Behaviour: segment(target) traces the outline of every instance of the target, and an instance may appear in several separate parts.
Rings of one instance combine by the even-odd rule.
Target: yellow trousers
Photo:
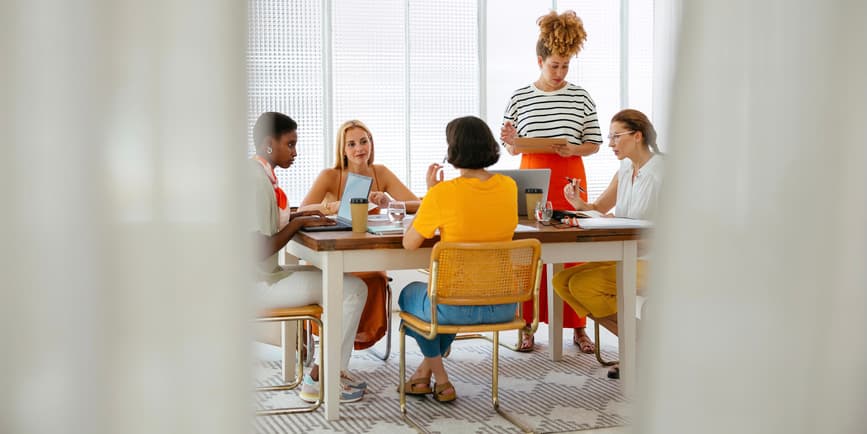
[[[616,262],[612,261],[605,262],[593,262],[560,271],[553,277],[553,286],[558,295],[575,310],[579,316],[590,316],[594,318],[601,318],[617,314],[617,303]],[[645,283],[646,265],[645,261],[638,261],[637,268],[637,287],[643,288]]]

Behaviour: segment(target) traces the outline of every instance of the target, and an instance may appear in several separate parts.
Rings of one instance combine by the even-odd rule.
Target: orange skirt
[[[556,154],[540,153],[538,154],[522,154],[520,169],[551,168],[551,176],[548,188],[548,200],[552,202],[554,209],[561,210],[571,210],[575,208],[566,200],[563,189],[568,182],[565,178],[567,177],[580,179],[580,184],[585,192],[579,194],[583,200],[587,201],[587,180],[582,157],[561,157]],[[563,328],[583,328],[586,324],[586,318],[578,316],[568,304],[564,303],[563,318]],[[540,322],[548,323],[547,276],[546,268],[544,266],[540,288]],[[533,307],[532,301],[524,303],[522,311],[524,319],[528,324],[532,321]],[[567,268],[578,264],[565,264]]]

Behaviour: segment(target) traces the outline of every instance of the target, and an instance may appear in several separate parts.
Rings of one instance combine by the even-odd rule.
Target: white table
[[[428,240],[418,250],[408,251],[402,248],[400,235],[384,236],[346,232],[323,232],[313,233],[301,232],[285,247],[288,253],[317,267],[323,272],[323,306],[326,322],[324,336],[323,377],[321,381],[325,397],[325,415],[328,420],[339,419],[339,399],[338,388],[332,386],[339,378],[343,283],[342,274],[348,272],[426,268],[428,266],[431,248],[437,239]],[[559,229],[537,225],[533,222],[521,221],[525,225],[535,226],[539,231],[516,232],[514,239],[537,238],[542,242],[542,258],[547,265],[572,262],[618,261],[618,315],[621,379],[626,397],[633,395],[635,368],[635,315],[637,244],[642,235],[638,229],[599,229],[587,230],[575,228]],[[552,360],[559,361],[562,357],[562,301],[548,284],[549,308],[549,344]]]

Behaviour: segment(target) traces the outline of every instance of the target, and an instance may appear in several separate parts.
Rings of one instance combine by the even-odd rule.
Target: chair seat
[[[259,313],[258,318],[263,319],[287,317],[308,316],[320,318],[322,314],[322,307],[317,304],[295,307],[284,307],[268,309]]]
[[[477,324],[461,325],[448,325],[438,324],[437,331],[444,334],[471,333],[516,330],[525,327],[525,321],[521,318],[517,318],[511,321],[500,323]],[[400,312],[400,318],[405,321],[406,325],[422,333],[429,333],[431,329],[431,324],[411,314],[404,312]]]

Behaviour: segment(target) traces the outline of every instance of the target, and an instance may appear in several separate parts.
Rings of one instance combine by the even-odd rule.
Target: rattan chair
[[[306,306],[269,309],[258,316],[255,322],[281,322],[294,321],[298,322],[305,321],[314,321],[322,331],[323,324],[320,318],[322,314],[322,306],[314,304]],[[303,376],[303,363],[301,353],[301,349],[303,341],[302,327],[298,324],[297,328],[296,349],[295,353],[296,359],[296,373],[292,381],[273,386],[257,387],[256,392],[266,392],[292,390],[302,383]],[[315,410],[323,403],[323,392],[321,387],[317,401],[307,406],[297,407],[288,407],[256,411],[256,415],[272,415],[292,413],[311,412]],[[319,366],[319,377],[322,378],[322,362]],[[320,360],[322,360],[322,347],[320,338]],[[284,370],[282,379],[289,378]],[[282,368],[286,369],[285,361]]]
[[[404,420],[420,431],[425,429],[407,415],[405,383],[405,346],[406,326],[429,338],[442,334],[493,332],[492,379],[492,403],[495,410],[511,423],[527,432],[533,432],[500,408],[498,398],[498,362],[499,332],[524,329],[532,334],[538,326],[539,288],[542,263],[540,257],[541,243],[534,239],[502,242],[480,243],[455,243],[439,242],[434,246],[431,257],[428,291],[431,302],[431,321],[427,322],[406,312],[401,312],[399,380],[400,407]],[[511,321],[501,323],[462,325],[445,325],[437,322],[437,305],[486,305],[516,303],[515,315]],[[521,303],[533,299],[534,311],[532,324],[527,327],[521,315]]]

